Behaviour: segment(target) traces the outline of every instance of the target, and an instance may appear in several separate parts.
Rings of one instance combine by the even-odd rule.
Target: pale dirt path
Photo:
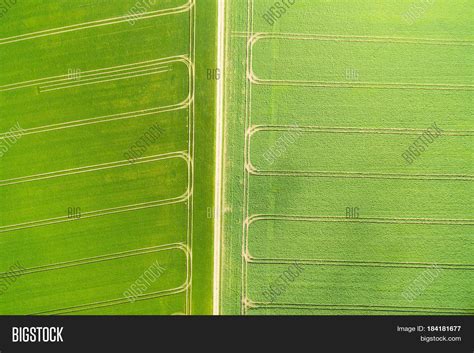
[[[219,68],[221,76],[217,83],[216,112],[216,152],[215,159],[216,163],[215,174],[214,226],[214,270],[213,293],[213,314],[217,316],[220,312],[220,291],[221,257],[221,203],[222,181],[223,130],[224,80],[224,63],[225,9],[225,0],[218,0],[218,34],[217,67]]]

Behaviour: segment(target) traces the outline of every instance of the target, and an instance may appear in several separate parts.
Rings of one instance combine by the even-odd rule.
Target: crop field
[[[215,67],[217,8],[216,1],[172,0],[149,1],[145,0],[53,0],[45,2],[24,0],[16,2],[1,10],[0,37],[0,276],[3,280],[0,289],[0,314],[205,314],[212,312],[213,221],[207,216],[213,203],[214,171],[214,129],[215,83],[206,79],[207,71]]]
[[[474,30],[472,1],[467,0],[445,1],[404,0],[392,1],[341,0],[335,1],[311,0],[232,0],[227,2],[226,30],[225,133],[222,244],[220,311],[225,314],[316,314],[320,315],[349,314],[474,314],[474,244],[472,204],[474,197],[474,125],[473,120]]]
[[[474,97],[474,14],[471,0],[224,0],[51,0],[46,2],[5,0],[0,6],[0,315],[28,314],[121,315],[241,314],[245,315],[474,314],[474,244],[472,204],[474,197]]]

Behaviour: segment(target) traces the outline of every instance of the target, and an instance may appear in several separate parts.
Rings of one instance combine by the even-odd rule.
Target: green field
[[[221,312],[225,314],[337,314],[474,314],[474,251],[472,202],[474,198],[473,121],[474,27],[472,2],[467,0],[445,1],[402,0],[398,1],[316,0],[279,1],[280,15],[268,17],[275,0],[232,0],[227,2],[226,39],[225,161],[223,199]],[[442,129],[441,136],[431,136],[422,153],[409,163],[403,154],[429,127],[431,132]]]
[[[208,314],[212,312],[213,220],[208,217],[208,209],[213,206],[215,110],[215,82],[207,80],[207,70],[216,67],[217,5],[215,1],[172,0],[152,1],[57,0],[45,2],[26,0],[9,7],[0,20],[0,152],[0,279],[16,278],[0,296],[0,314]],[[133,296],[124,294],[155,264],[165,270],[142,284]],[[18,262],[23,269],[18,275],[8,270]],[[15,138],[7,133],[16,126],[22,128]]]
[[[474,99],[474,8],[471,0],[129,0],[21,0],[0,9],[0,315],[59,314],[90,315],[187,315],[216,313],[238,315],[390,315],[448,314],[474,315],[474,244],[472,203],[474,199]]]

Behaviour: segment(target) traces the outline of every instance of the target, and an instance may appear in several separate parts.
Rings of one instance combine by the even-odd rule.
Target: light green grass
[[[294,260],[303,259],[317,261],[333,261],[339,263],[353,263],[363,261],[384,264],[403,262],[421,266],[432,263],[456,264],[461,268],[465,265],[469,265],[471,260],[470,255],[474,250],[474,246],[469,227],[461,226],[410,224],[365,223],[351,222],[332,222],[333,220],[318,219],[313,221],[299,222],[295,220],[262,220],[253,222],[249,229],[249,254],[256,259],[285,259]],[[445,242],[449,236],[449,247]],[[464,251],[458,254],[461,247]]]
[[[473,90],[472,49],[473,45],[472,4],[468,1],[434,2],[411,24],[403,16],[418,1],[327,1],[303,0],[295,2],[271,27],[262,17],[275,2],[271,0],[233,0],[228,6],[227,25],[226,156],[224,207],[227,213],[224,219],[223,278],[221,311],[226,314],[268,315],[273,314],[330,315],[359,314],[472,314],[474,310],[472,295],[473,248],[472,235],[473,165]],[[434,122],[445,132],[413,164],[407,164],[401,154]],[[441,273],[411,300],[404,296],[435,263]],[[277,281],[296,260],[304,268],[298,277],[283,287]],[[347,207],[358,207],[359,219],[346,218]],[[271,286],[282,292],[268,299]]]
[[[250,187],[251,196],[256,197],[250,206],[251,212],[255,214],[275,214],[330,216],[338,216],[345,217],[345,207],[359,207],[361,211],[361,217],[426,218],[454,219],[465,220],[470,218],[471,210],[467,207],[472,199],[472,187],[463,185],[466,183],[455,180],[438,181],[434,180],[372,179],[368,178],[342,178],[330,177],[316,178],[278,176],[270,178],[255,177]]]
[[[109,163],[125,159],[124,155],[133,144],[154,124],[158,124],[163,131],[160,137],[160,143],[152,145],[143,153],[143,157],[171,153],[175,151],[185,151],[187,147],[187,136],[188,132],[185,123],[187,116],[186,111],[176,111],[166,113],[150,115],[140,119],[130,119],[113,121],[97,124],[79,126],[72,129],[53,130],[36,134],[25,135],[3,158],[3,162],[22,167],[11,169],[0,169],[1,180],[18,177],[87,166],[97,164]],[[55,150],[55,158],[53,159],[47,154],[39,154],[31,159],[31,150]],[[58,144],[62,148],[57,148]]]
[[[4,252],[1,259],[1,268],[7,268],[18,260],[25,267],[37,267],[43,265],[59,263],[99,256],[110,253],[119,253],[133,249],[140,249],[186,241],[186,224],[179,221],[186,216],[186,207],[181,202],[165,207],[157,207],[122,213],[112,214],[100,217],[86,218],[76,222],[65,222],[43,227],[19,230],[2,236],[0,241]]]
[[[87,304],[91,306],[100,305],[101,302],[117,300],[116,304],[127,303],[128,299],[122,295],[154,262],[158,262],[165,269],[161,276],[148,289],[148,294],[170,289],[177,289],[186,283],[186,257],[180,249],[172,249],[143,254],[139,254],[131,256],[76,266],[54,269],[23,275],[22,280],[18,280],[15,284],[15,289],[7,292],[2,296],[10,305],[4,309],[6,314],[24,314],[48,312],[53,312],[59,308],[69,307],[71,311],[81,308]]]
[[[140,15],[128,22],[126,16],[137,1],[55,0],[44,4],[29,0],[16,3],[1,19],[0,40],[0,136],[18,123],[25,132],[0,159],[0,279],[6,278],[9,267],[18,262],[26,269],[0,297],[0,314],[66,313],[77,314],[209,314],[212,310],[213,220],[207,217],[207,207],[213,208],[214,138],[215,106],[215,82],[206,80],[207,69],[215,68],[216,1],[204,1],[197,4],[183,0],[159,1],[145,11],[163,11],[161,16],[149,18]],[[165,272],[132,303],[123,294],[155,261],[166,268]],[[159,126],[161,134],[139,157],[145,158],[144,163],[128,164],[125,153],[153,126]],[[68,210],[80,206],[82,214],[81,219],[68,219]],[[77,80],[67,76],[72,72],[81,74]],[[105,22],[91,22],[114,18]]]
[[[263,37],[255,42],[253,46],[253,72],[259,78],[265,80],[293,80],[318,81],[322,83],[343,83],[350,84],[346,77],[346,70],[357,68],[359,80],[365,84],[371,86],[375,84],[396,84],[404,86],[411,84],[436,84],[457,85],[470,84],[474,65],[469,61],[459,65],[446,65],[458,61],[460,57],[473,57],[474,49],[465,43],[449,42],[436,42],[432,43],[416,41],[406,43],[380,39],[366,39],[364,43],[364,39],[344,38],[333,37],[332,41],[327,37],[318,37],[312,40],[302,39],[290,36],[282,39],[269,38]],[[272,57],[271,66],[261,58]]]
[[[472,93],[463,91],[420,91],[415,94],[410,90],[358,89],[337,88],[325,89],[315,89],[311,87],[283,87],[253,86],[253,122],[258,125],[262,124],[275,125],[309,125],[343,127],[386,128],[386,127],[399,128],[426,129],[435,121],[446,130],[455,130],[468,131],[472,126]],[[269,99],[275,103],[269,104]]]
[[[55,178],[4,186],[1,193],[2,199],[16,207],[2,211],[2,226],[62,216],[67,212],[69,205],[81,205],[82,212],[87,212],[112,208],[124,205],[137,204],[158,200],[176,198],[186,193],[187,163],[179,157],[165,160],[134,165],[127,164],[122,167],[64,176]],[[101,195],[98,197],[91,197],[91,195]]]
[[[391,306],[406,307],[406,300],[400,295],[420,273],[420,269],[368,267],[364,266],[353,267],[349,266],[329,266],[307,266],[303,274],[278,298],[277,303],[323,304],[336,306],[341,305]],[[428,291],[417,297],[409,306],[413,307],[438,308],[451,308],[452,312],[458,309],[471,309],[465,305],[471,300],[469,285],[473,280],[473,272],[456,270],[450,271],[445,270],[430,287]],[[251,265],[249,267],[249,294],[254,302],[265,302],[266,300],[262,293],[265,288],[288,267],[284,265]]]
[[[378,132],[360,133],[348,131],[342,133],[323,131],[312,131],[303,133],[299,136],[294,130],[286,134],[286,139],[284,144],[288,146],[283,153],[283,158],[265,158],[268,147],[277,144],[283,133],[279,131],[261,131],[254,134],[251,139],[251,162],[257,170],[268,170],[272,171],[287,170],[311,172],[323,172],[327,171],[357,173],[363,165],[365,173],[399,173],[414,177],[421,174],[435,174],[453,177],[453,171],[458,175],[473,175],[474,167],[473,163],[465,163],[472,155],[471,147],[474,140],[473,136],[443,136],[435,142],[434,148],[429,150],[415,163],[408,165],[402,155],[410,144],[419,137],[419,133],[397,134],[386,134]],[[448,152],[451,158],[445,158]]]

